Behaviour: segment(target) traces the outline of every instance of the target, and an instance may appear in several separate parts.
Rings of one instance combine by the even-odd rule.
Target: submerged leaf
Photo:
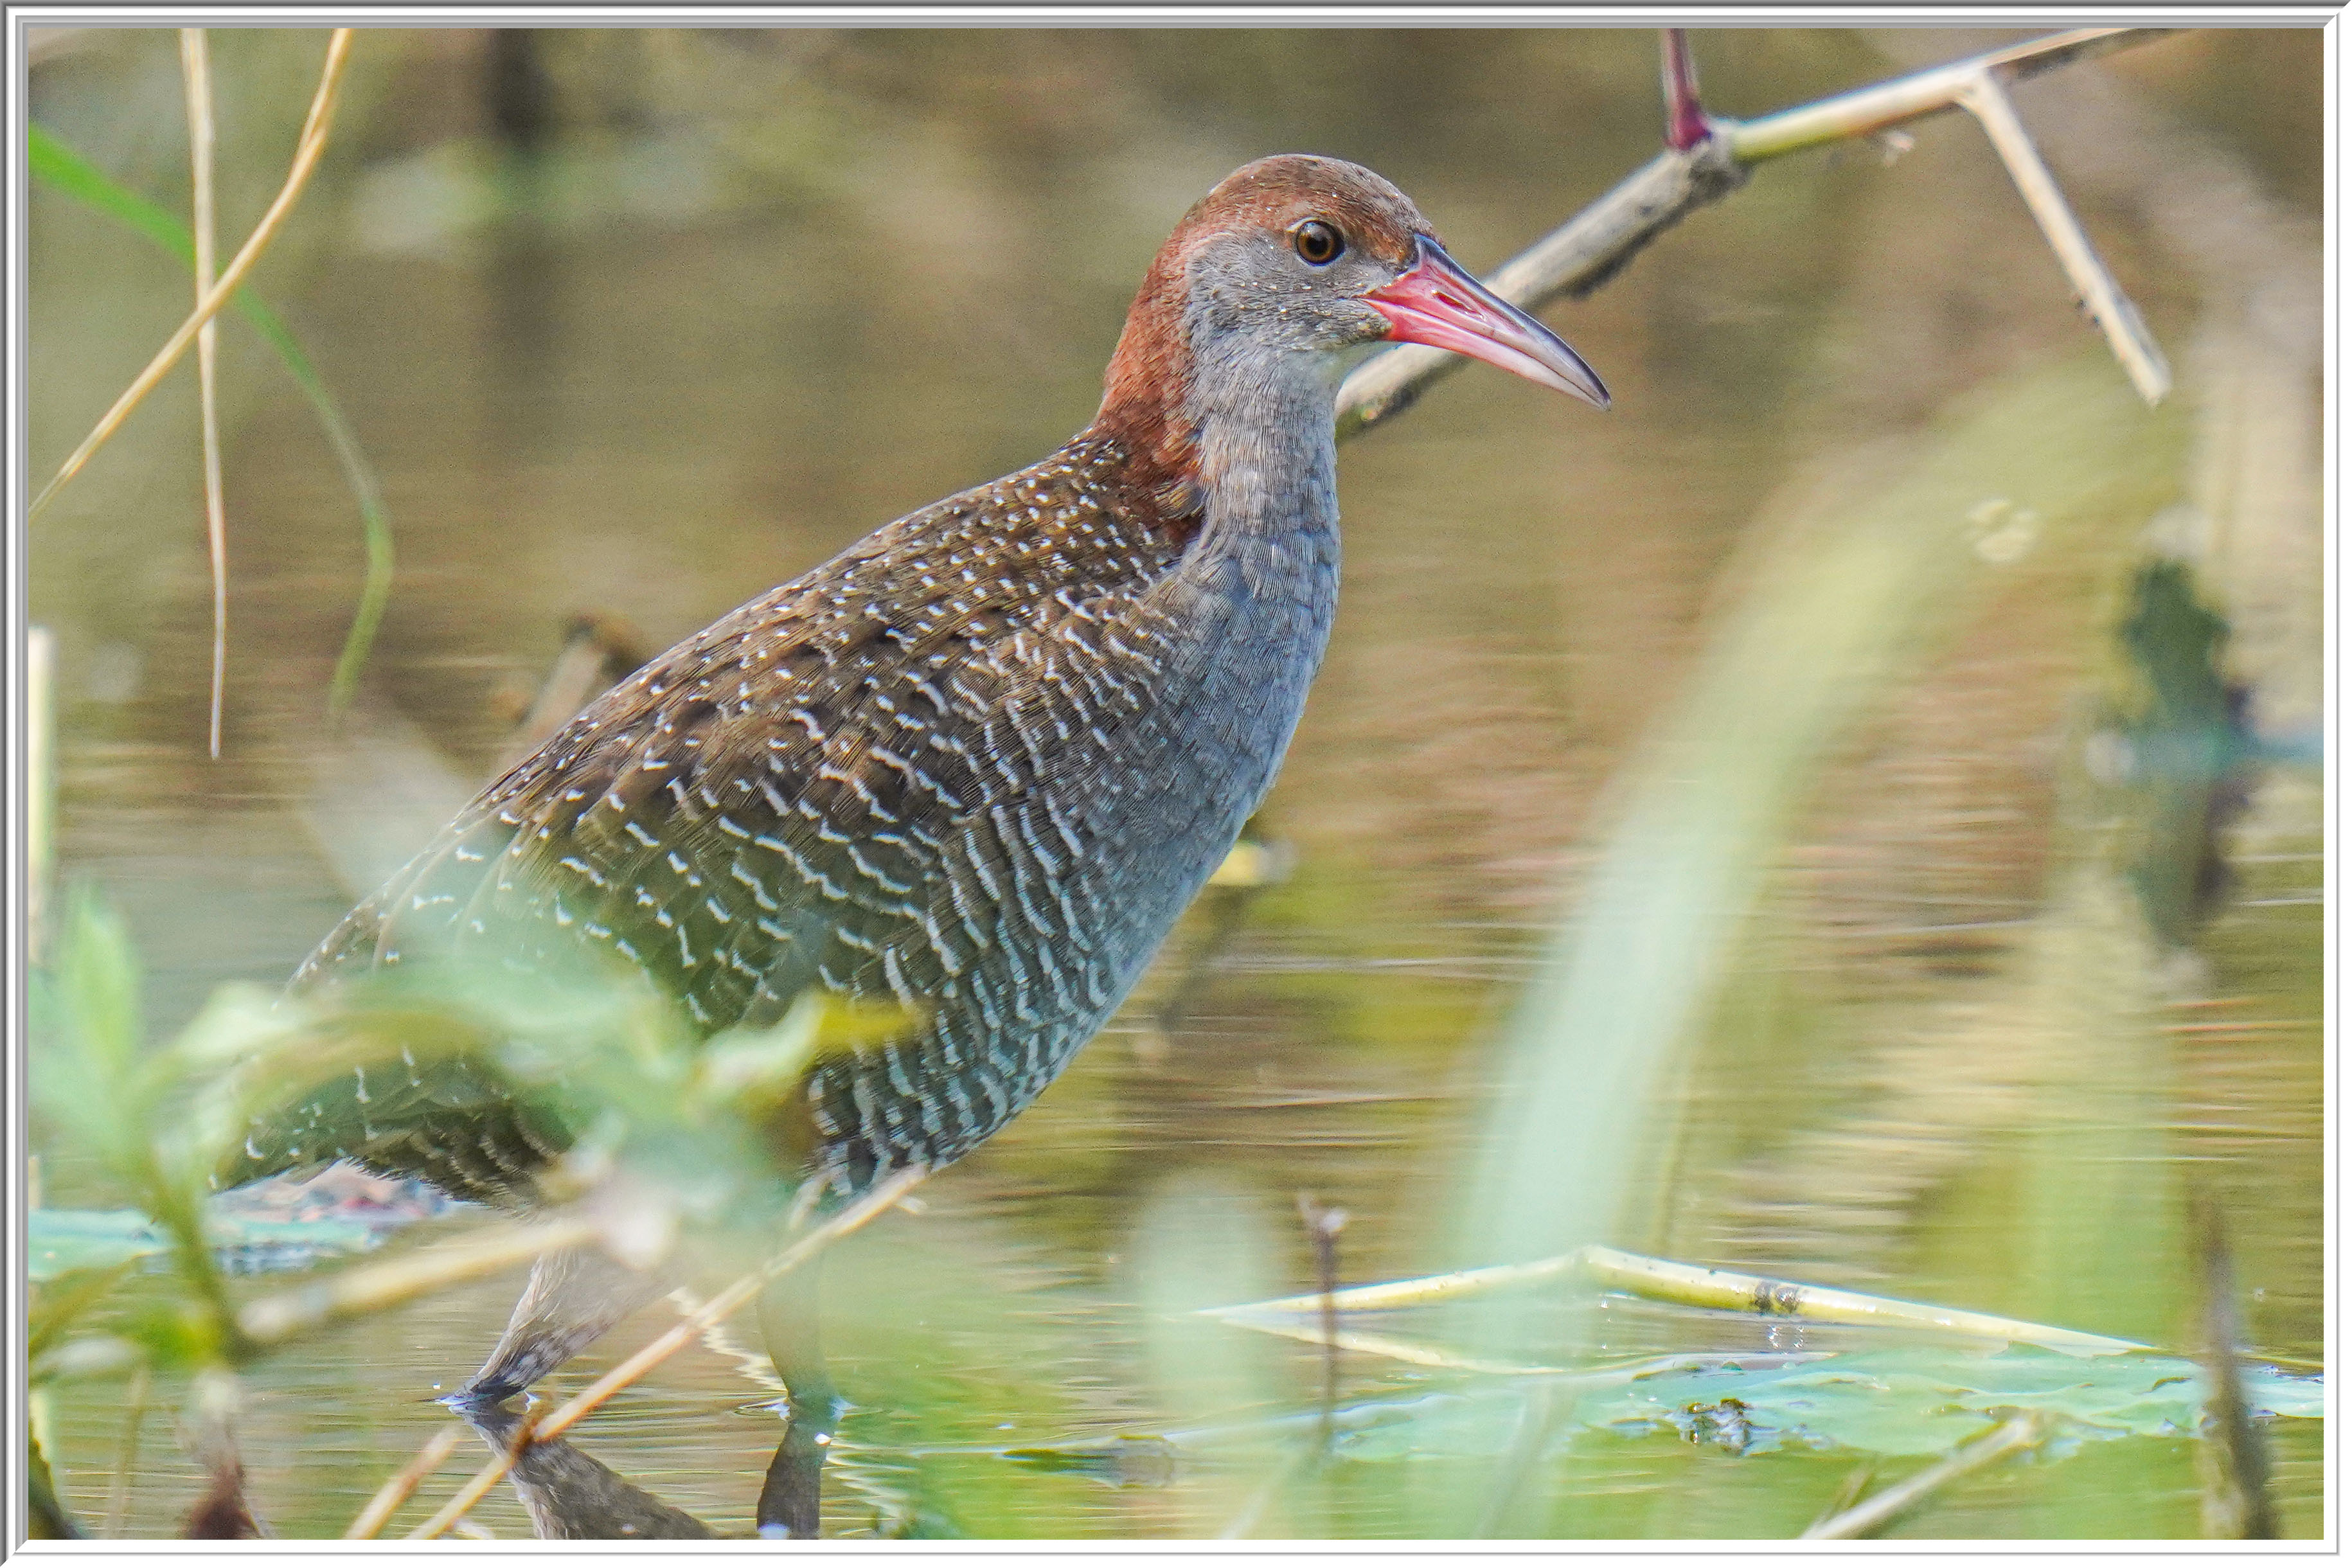
[[[1712,1443],[1747,1455],[1791,1448],[1898,1456],[1942,1455],[2021,1411],[2036,1411],[2062,1421],[2073,1440],[2194,1435],[2202,1402],[2202,1374],[2193,1362],[2155,1353],[2084,1359],[2026,1346],[1989,1353],[1962,1347],[1920,1346],[1846,1353],[1780,1364],[1675,1368],[1581,1394],[1562,1429]],[[1416,1419],[1367,1427],[1339,1438],[1337,1452],[1359,1460],[1495,1454],[1508,1444],[1512,1424],[1498,1414],[1505,1405],[1524,1398],[1524,1381],[1510,1388],[1425,1405]],[[2317,1419],[2324,1412],[2324,1380],[2254,1368],[2246,1377],[2249,1405],[2271,1416]]]
[[[138,1210],[91,1211],[43,1209],[31,1211],[27,1220],[28,1270],[31,1280],[67,1289],[69,1276],[89,1270],[121,1270],[142,1258],[168,1251],[173,1244],[163,1228]],[[381,1232],[362,1221],[329,1218],[266,1220],[213,1211],[204,1219],[205,1236],[215,1249],[297,1251],[310,1257],[359,1252],[373,1247]]]
[[[36,1283],[64,1279],[67,1276],[88,1270],[118,1270],[143,1257],[167,1251],[170,1243],[143,1213],[135,1210],[79,1211],[38,1209],[27,1215],[26,1249],[29,1277]]]

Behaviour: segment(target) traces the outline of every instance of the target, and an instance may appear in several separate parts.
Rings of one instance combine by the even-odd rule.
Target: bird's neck
[[[1319,662],[1336,606],[1339,548],[1333,417],[1336,375],[1306,356],[1217,356],[1213,350],[1201,355],[1184,408],[1192,438],[1190,477],[1200,500],[1196,531],[1158,595],[1194,630],[1192,657],[1208,665],[1228,662],[1264,679],[1278,666],[1295,673],[1302,700],[1305,679]]]
[[[1326,356],[1255,353],[1220,353],[1213,346],[1199,357],[1184,410],[1194,434],[1193,476],[1202,489],[1209,523],[1253,527],[1283,521],[1306,521],[1300,508],[1327,510],[1336,522],[1334,407],[1341,366]]]

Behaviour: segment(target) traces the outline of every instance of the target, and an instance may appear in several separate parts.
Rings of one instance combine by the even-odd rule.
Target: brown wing
[[[946,984],[1002,929],[984,910],[989,868],[974,862],[972,814],[1024,794],[1084,724],[1118,722],[1141,698],[1067,653],[1066,635],[1099,624],[1099,605],[1148,585],[1175,559],[1176,548],[1091,491],[1083,468],[1066,456],[900,520],[807,576],[748,604],[612,689],[478,798],[399,875],[347,917],[298,973],[298,986],[338,971],[446,952],[482,952],[538,967],[589,945],[646,971],[708,1031],[774,1020],[807,984],[921,999]],[[349,1092],[341,1085],[307,1106],[313,1153],[335,1142],[319,1130],[349,1119],[319,1107]]]

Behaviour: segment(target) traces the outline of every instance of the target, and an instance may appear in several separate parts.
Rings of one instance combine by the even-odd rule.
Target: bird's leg
[[[662,1293],[670,1283],[660,1270],[635,1270],[594,1247],[573,1247],[540,1256],[503,1335],[482,1367],[454,1398],[468,1404],[494,1404],[519,1393],[574,1356],[632,1312]]]
[[[760,1300],[760,1320],[772,1362],[788,1394],[787,1429],[767,1472],[757,1504],[756,1521],[762,1534],[780,1527],[787,1539],[812,1540],[818,1538],[823,1467],[842,1405],[824,1363],[818,1312],[821,1258],[771,1281]]]

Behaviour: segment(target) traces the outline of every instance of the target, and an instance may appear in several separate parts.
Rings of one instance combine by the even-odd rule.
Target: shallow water
[[[1505,1198],[1476,1184],[1511,1142],[1622,1141],[1548,1234],[2178,1345],[2192,1343],[2184,1216],[2192,1184],[2225,1208],[2253,1354],[2315,1364],[2323,1352],[2320,784],[2307,764],[2263,763],[2219,843],[2236,882],[2200,921],[2138,898],[2132,874],[2200,850],[2167,836],[2164,784],[2109,765],[2145,686],[2119,635],[2156,537],[2188,553],[2259,731],[2283,752],[2318,721],[2316,33],[2179,38],[2019,89],[2021,110],[2180,374],[2177,396],[2149,415],[2072,314],[2057,270],[1975,131],[1941,119],[1893,163],[1858,147],[1771,164],[1589,300],[1546,311],[1612,384],[1608,416],[1475,371],[1342,455],[1347,579],[1335,643],[1260,830],[1297,856],[1207,967],[1164,1040],[1150,1026],[1205,923],[1034,1110],[827,1265],[829,1354],[851,1410],[826,1497],[826,1529],[1012,1535],[1791,1536],[1868,1455],[1650,1431],[1577,1432],[1497,1468],[1521,1422],[1511,1381],[1350,1352],[1338,1368],[1346,1407],[1470,1394],[1493,1414],[1315,1466],[1296,1423],[1192,1444],[1185,1435],[1316,1412],[1319,1352],[1182,1313],[1312,1288],[1294,1194],[1345,1206],[1339,1268],[1350,1283],[1475,1264]],[[482,780],[576,613],[624,616],[658,647],[908,508],[1034,458],[1087,419],[1133,279],[1183,205],[1241,161],[1293,147],[1360,158],[1411,192],[1467,265],[1490,267],[1636,165],[1654,146],[1654,42],[1645,32],[1172,34],[558,35],[542,51],[555,118],[521,154],[488,140],[478,35],[369,35],[328,177],[262,279],[336,391],[382,477],[402,566],[356,720],[331,731],[320,714],[360,570],[354,508],[306,408],[231,331],[232,658],[224,760],[204,758],[208,628],[191,401],[163,396],[33,531],[32,614],[60,637],[60,865],[126,910],[148,963],[152,1027],[174,1028],[219,982],[280,979],[364,887]],[[492,1279],[261,1360],[239,1425],[256,1510],[279,1535],[334,1534],[440,1419],[421,1398],[477,1365],[518,1285]],[[183,310],[185,284],[81,210],[34,197],[32,467],[57,462]],[[745,1531],[780,1424],[739,1361],[697,1347],[587,1423],[580,1448],[715,1530]],[[2195,1535],[2198,1442],[2186,1433],[2066,1443],[1949,1488],[1897,1535]],[[1627,1102],[1591,1096],[1533,1133],[1507,1121],[1551,1008],[1589,925],[1624,907],[1665,921],[1637,956],[1720,933],[1643,984],[1664,1040]],[[116,38],[36,70],[33,113],[158,201],[185,200],[173,120],[168,36]],[[121,1385],[60,1384],[44,1417],[65,1500],[130,1535],[170,1534],[200,1481],[166,1431],[167,1378],[116,1510]],[[1709,103],[1748,114],[1985,46],[1990,35],[1702,34]],[[1584,1357],[1874,1347],[1881,1340],[1617,1301],[1519,1327],[1535,1350]],[[1646,800],[1680,789],[1669,823],[1768,795],[1785,806],[1610,881]],[[316,39],[216,35],[225,83],[297,115]],[[2292,1534],[2323,1528],[2320,1423],[2272,1424],[2274,1490]],[[669,1321],[656,1305],[551,1383],[560,1398]],[[50,1203],[119,1202],[72,1150],[48,1147]],[[256,109],[243,147],[259,203],[283,152]],[[1114,1463],[1015,1451],[1118,1435],[1139,1439]],[[1874,517],[1930,469],[1964,502]],[[500,1536],[530,1530],[503,1490],[473,1516]],[[1433,1342],[1468,1355],[1481,1330],[1439,1323]],[[455,1484],[457,1458],[394,1534]]]

